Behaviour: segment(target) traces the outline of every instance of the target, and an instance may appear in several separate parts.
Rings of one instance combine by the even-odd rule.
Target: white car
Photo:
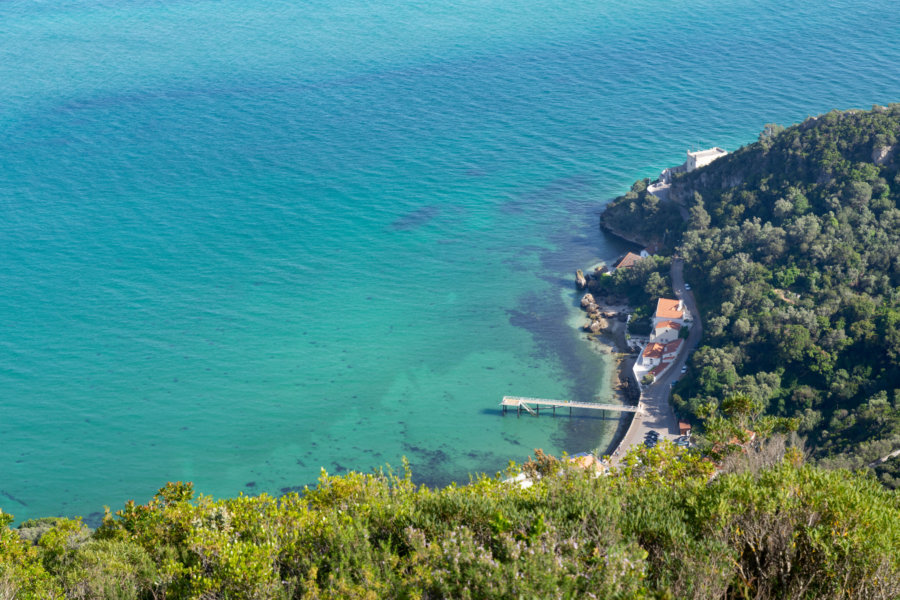
[[[685,374],[687,370],[687,366],[683,366],[681,369],[681,373],[684,374]]]
[[[685,290],[690,291],[691,289],[691,287],[689,283],[685,283],[684,288],[685,286]]]

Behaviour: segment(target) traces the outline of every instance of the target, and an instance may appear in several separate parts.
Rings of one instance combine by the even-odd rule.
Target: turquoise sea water
[[[598,209],[637,178],[680,162],[688,145],[738,146],[753,140],[765,122],[789,124],[823,111],[900,101],[900,18],[894,2],[640,1],[467,1],[450,4],[394,2],[31,1],[0,2],[0,508],[21,518],[54,514],[92,514],[131,498],[144,501],[167,480],[192,480],[205,494],[274,493],[313,482],[322,466],[333,474],[410,460],[417,480],[432,484],[467,480],[468,472],[493,472],[541,447],[552,452],[588,450],[608,443],[615,420],[501,417],[496,406],[503,394],[608,399],[611,365],[581,340],[571,281],[574,269],[612,258],[625,248],[597,230]]]

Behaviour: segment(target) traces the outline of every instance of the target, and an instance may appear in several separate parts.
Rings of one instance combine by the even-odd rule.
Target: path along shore
[[[677,297],[683,300],[688,310],[694,317],[690,332],[680,352],[671,366],[656,379],[653,384],[644,387],[640,397],[640,404],[644,410],[636,415],[610,460],[611,465],[616,465],[632,446],[643,444],[646,434],[653,430],[664,439],[672,439],[680,435],[677,418],[669,401],[672,386],[680,375],[680,371],[693,351],[698,345],[702,335],[702,322],[693,292],[685,288],[683,273],[684,261],[678,257],[672,260],[671,273],[672,287]]]
[[[617,382],[613,385],[616,390],[639,390],[639,395],[631,394],[621,397],[622,403],[639,404],[643,410],[633,415],[623,414],[617,431],[607,453],[610,457],[609,466],[615,466],[633,446],[642,444],[650,431],[655,431],[661,439],[674,439],[680,435],[679,424],[669,400],[671,390],[689,356],[698,345],[702,334],[702,324],[699,312],[693,293],[685,288],[683,274],[684,261],[677,257],[672,260],[671,273],[672,287],[677,297],[684,301],[689,312],[694,315],[694,321],[687,339],[673,364],[650,385],[642,388],[634,378],[632,370],[633,362],[625,333],[627,325],[622,318],[607,319],[605,315],[621,315],[623,311],[630,311],[630,307],[595,296],[593,300],[604,318],[595,320],[600,326],[594,337],[608,343],[619,355],[617,362]],[[617,231],[606,229],[610,233],[630,242],[640,244],[644,242]]]
[[[686,288],[683,276],[684,261],[678,257],[672,260],[671,272],[672,286],[676,296],[684,301],[689,312],[694,315],[694,321],[682,350],[678,355],[672,365],[651,384],[642,388],[638,403],[642,410],[636,413],[622,433],[618,432],[611,451],[609,465],[615,467],[633,446],[643,444],[649,431],[655,431],[661,439],[673,439],[680,435],[678,421],[669,400],[671,388],[680,375],[680,371],[694,349],[698,346],[702,333],[702,324],[699,311],[692,292]],[[629,419],[629,415],[623,415],[622,424]]]

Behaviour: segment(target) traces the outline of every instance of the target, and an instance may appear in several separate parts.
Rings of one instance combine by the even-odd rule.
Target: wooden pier
[[[573,408],[637,413],[641,411],[640,406],[628,406],[564,400],[546,399],[511,396],[504,396],[501,405],[504,415],[509,407],[516,407],[518,417],[523,410],[534,416],[539,416],[541,406],[551,407],[555,417],[557,408],[568,408],[571,416]]]

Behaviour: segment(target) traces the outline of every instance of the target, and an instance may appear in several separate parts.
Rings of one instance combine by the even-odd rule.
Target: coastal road
[[[694,321],[690,325],[689,335],[683,348],[674,362],[653,384],[644,387],[640,399],[644,409],[643,414],[636,413],[628,430],[610,460],[611,464],[615,464],[634,446],[644,442],[646,434],[652,430],[660,434],[660,438],[673,439],[679,435],[678,423],[669,400],[672,385],[681,375],[681,369],[685,364],[688,357],[698,345],[702,334],[702,326],[699,313],[693,292],[684,288],[683,267],[683,259],[675,258],[672,263],[671,272],[672,285],[676,295],[683,300]]]

